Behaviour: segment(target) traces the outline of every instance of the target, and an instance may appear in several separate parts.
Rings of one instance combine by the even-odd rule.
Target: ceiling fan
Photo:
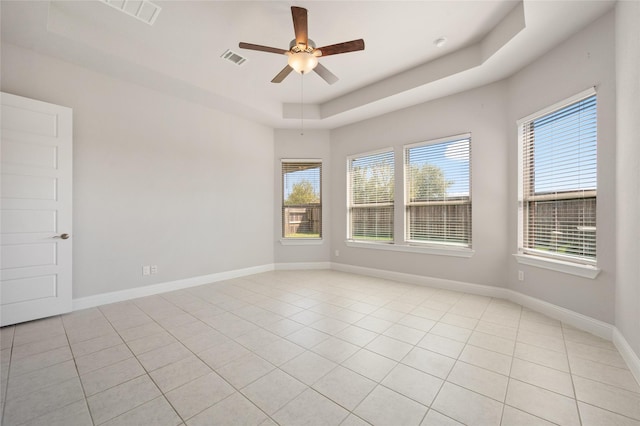
[[[239,44],[240,48],[260,51],[279,54],[284,54],[288,56],[288,64],[270,81],[273,83],[280,83],[294,70],[302,74],[306,74],[313,70],[328,83],[332,84],[338,81],[338,77],[317,61],[319,57],[364,50],[364,39],[359,39],[335,44],[317,48],[312,40],[308,38],[307,13],[307,9],[299,7],[292,6],[291,10],[295,35],[295,39],[290,42],[289,50],[241,42]]]

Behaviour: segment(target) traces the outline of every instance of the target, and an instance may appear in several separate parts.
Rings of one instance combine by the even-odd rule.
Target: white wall
[[[615,149],[616,145],[614,25],[614,15],[611,11],[526,67],[508,80],[509,94],[508,108],[509,166],[509,253],[517,253],[517,172],[517,130],[516,121],[593,86],[597,87],[598,111],[598,184],[597,219],[597,262],[602,271],[596,279],[592,280],[520,264],[511,256],[507,260],[509,267],[509,288],[609,323],[614,323],[615,257],[616,253],[615,234]],[[518,281],[517,270],[524,271],[525,281]]]
[[[329,252],[330,248],[331,226],[330,212],[332,206],[330,182],[329,178],[331,171],[330,144],[330,132],[326,130],[305,130],[302,136],[300,130],[283,130],[276,130],[274,136],[275,140],[274,181],[275,193],[274,229],[274,253],[275,263],[329,262]],[[318,245],[283,245],[280,241],[282,234],[282,188],[281,159],[320,159],[323,163],[323,168],[321,188],[322,204],[322,222],[323,234],[322,243]]]
[[[331,214],[332,253],[337,249],[340,253],[339,257],[332,256],[332,261],[352,265],[493,286],[506,286],[507,280],[505,260],[508,256],[507,222],[508,196],[506,183],[508,179],[506,125],[505,117],[506,83],[497,83],[398,111],[331,131],[331,183],[333,208]],[[461,134],[472,133],[471,144],[472,206],[473,224],[472,237],[475,254],[470,258],[465,258],[367,249],[346,246],[346,156],[393,146],[396,159],[396,186],[395,195],[396,213],[395,234],[402,236],[403,188],[400,178],[402,169],[403,145]]]
[[[614,323],[614,304],[616,263],[615,214],[616,127],[615,97],[614,15],[608,13],[526,67],[507,80],[334,130],[331,135],[332,239],[332,251],[339,249],[340,257],[332,256],[332,262],[485,285],[504,286],[525,294],[609,323]],[[517,252],[518,172],[517,120],[595,85],[598,91],[598,265],[603,271],[593,280],[539,268],[517,264],[513,255]],[[473,257],[469,259],[410,253],[373,250],[346,246],[346,156],[392,146],[396,154],[396,168],[402,167],[402,145],[466,132],[472,132]],[[396,186],[396,205],[402,202],[402,186]],[[402,207],[396,209],[396,220],[402,219]],[[524,271],[525,281],[518,281],[518,270]],[[402,232],[402,224],[396,224],[396,233]]]
[[[272,129],[225,113],[209,109],[14,46],[2,44],[2,91],[74,108],[74,171],[73,294],[76,298],[180,279],[273,263],[273,180],[273,165],[274,149]],[[142,265],[158,264],[158,275],[142,277]]]
[[[640,26],[640,2],[622,1],[616,5],[616,39],[615,50],[616,56],[617,106],[616,205],[617,266],[616,307],[615,324],[635,352],[640,357],[640,132]]]

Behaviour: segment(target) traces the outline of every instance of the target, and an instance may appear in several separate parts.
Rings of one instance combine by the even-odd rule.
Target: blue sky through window
[[[470,142],[468,138],[449,141],[416,147],[409,149],[409,161],[411,165],[415,165],[419,167],[425,164],[430,164],[439,168],[443,173],[446,181],[453,182],[447,189],[447,197],[469,196],[470,176],[469,158]]]
[[[545,193],[595,189],[597,185],[596,154],[597,135],[596,120],[596,96],[594,95],[533,121],[535,186],[535,194]]]
[[[289,196],[295,185],[305,180],[311,183],[315,191],[319,196],[320,192],[320,166],[296,171],[289,171],[284,174],[284,199],[286,200]]]

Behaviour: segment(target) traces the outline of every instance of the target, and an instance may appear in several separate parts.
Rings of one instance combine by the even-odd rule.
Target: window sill
[[[358,241],[350,240],[346,240],[345,243],[348,247],[352,247],[381,250],[418,253],[435,255],[468,258],[472,257],[476,251],[468,248],[448,248],[428,246],[406,245],[387,243],[381,243]]]
[[[513,254],[518,263],[559,272],[577,276],[590,279],[595,279],[601,271],[601,269],[591,265],[579,264],[553,259],[545,258],[523,254]]]
[[[302,245],[322,245],[325,241],[321,238],[281,238],[280,241],[281,245],[301,246]]]

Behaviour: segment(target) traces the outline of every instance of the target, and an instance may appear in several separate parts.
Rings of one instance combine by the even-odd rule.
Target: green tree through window
[[[287,239],[292,238],[322,238],[322,206],[321,200],[322,162],[318,160],[282,160],[282,237]]]
[[[285,205],[293,205],[319,203],[320,199],[319,194],[313,184],[307,179],[304,179],[300,181],[293,184],[291,191],[289,195],[285,201]]]
[[[471,246],[470,147],[470,135],[462,135],[405,146],[406,230],[406,241],[413,243],[420,243],[466,247]]]

